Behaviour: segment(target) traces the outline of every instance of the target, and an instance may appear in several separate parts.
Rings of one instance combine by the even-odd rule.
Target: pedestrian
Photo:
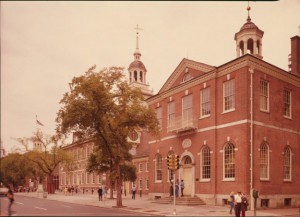
[[[102,202],[102,198],[103,190],[101,186],[100,186],[98,190],[99,202],[101,200]]]
[[[179,195],[179,181],[178,178],[175,184],[175,196],[178,197]]]
[[[136,190],[136,186],[134,185],[133,184],[132,191],[132,199],[135,199]]]
[[[9,189],[7,194],[8,200],[9,198],[9,202],[7,212],[8,216],[11,216],[11,211],[12,213],[11,208],[14,201],[14,195],[13,191],[12,191],[10,186],[8,186],[8,190]]]
[[[245,213],[247,210],[248,204],[248,200],[245,194],[246,193],[243,193],[241,199],[241,207],[242,217],[245,217]]]
[[[173,182],[170,178],[170,197],[173,196],[174,192],[173,186]]]
[[[234,192],[232,191],[229,196],[228,201],[228,202],[230,206],[230,210],[229,214],[232,214],[232,210],[234,210],[234,202],[235,204],[234,196]]]
[[[241,192],[240,191],[236,194],[235,195],[234,199],[235,201],[235,215],[236,217],[240,217],[241,209],[241,204],[242,200],[241,196]]]
[[[181,193],[181,197],[183,197],[184,185],[184,181],[182,179],[180,185]]]

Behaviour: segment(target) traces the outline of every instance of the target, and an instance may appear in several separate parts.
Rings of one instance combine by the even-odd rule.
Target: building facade
[[[300,36],[291,37],[291,71],[285,71],[263,60],[262,51],[262,40],[264,32],[253,23],[248,13],[247,21],[235,35],[237,58],[220,66],[213,66],[187,59],[183,59],[156,95],[145,100],[156,112],[161,128],[161,137],[148,139],[150,181],[149,194],[151,198],[169,196],[170,179],[173,175],[167,168],[167,156],[174,153],[180,156],[180,169],[174,172],[176,179],[183,180],[185,184],[184,195],[198,196],[208,204],[222,205],[227,203],[228,194],[232,191],[241,191],[249,195],[253,189],[259,190],[258,207],[273,207],[296,206],[300,205],[300,171],[297,167],[300,163],[300,91],[299,50]]]

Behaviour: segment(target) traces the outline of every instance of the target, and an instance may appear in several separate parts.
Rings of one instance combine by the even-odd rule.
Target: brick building
[[[174,153],[180,156],[181,167],[175,174],[179,180],[183,179],[185,184],[184,195],[198,196],[208,204],[225,204],[231,191],[242,191],[249,195],[252,188],[259,191],[258,207],[272,207],[295,206],[300,204],[300,171],[297,167],[300,163],[300,70],[300,36],[291,37],[291,71],[285,71],[263,60],[262,46],[263,32],[252,22],[248,12],[247,21],[235,35],[236,47],[236,58],[219,66],[211,66],[200,62],[187,59],[182,60],[156,95],[149,97],[146,101],[156,112],[161,128],[161,138],[148,138],[142,145],[148,145],[149,151],[148,165],[149,169],[149,194],[151,198],[169,196],[170,180],[172,175],[168,169],[166,159],[169,154]]]

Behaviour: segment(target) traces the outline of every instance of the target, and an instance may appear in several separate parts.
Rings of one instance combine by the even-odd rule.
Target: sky
[[[139,34],[139,48],[142,55],[141,60],[147,68],[147,81],[156,94],[184,57],[185,58],[215,66],[219,66],[236,58],[234,34],[238,32],[247,19],[248,1],[114,1],[1,1],[1,136],[2,146],[9,152],[13,151],[20,146],[13,138],[30,137],[36,129],[36,114],[38,119],[44,126],[39,128],[46,134],[51,135],[55,133],[56,124],[55,119],[60,107],[59,103],[65,92],[69,91],[68,84],[74,76],[80,76],[89,68],[96,64],[98,71],[105,67],[116,66],[125,67],[124,74],[128,73],[127,68],[134,59],[133,55],[136,44],[136,24],[142,29]],[[262,50],[263,60],[287,71],[288,57],[291,47],[289,38],[300,34],[300,0],[281,0],[276,2],[260,1],[250,1],[250,15],[252,20],[264,33],[262,41]]]

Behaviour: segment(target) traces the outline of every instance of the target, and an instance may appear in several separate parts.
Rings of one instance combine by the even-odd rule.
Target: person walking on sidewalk
[[[98,190],[99,201],[102,201],[102,197],[103,191],[101,185]]]
[[[135,199],[136,190],[136,186],[134,185],[133,184],[132,191],[132,199]]]
[[[242,203],[241,201],[241,207],[242,217],[245,217],[245,213],[247,210],[248,204],[248,200],[245,194],[246,193],[243,193],[241,199]]]
[[[234,210],[234,202],[235,204],[234,196],[234,192],[232,191],[229,196],[228,201],[228,202],[230,206],[230,210],[229,214],[232,214],[232,210]]]
[[[242,198],[241,197],[241,192],[238,192],[235,196],[234,198],[235,202],[235,215],[236,217],[240,217],[241,209]]]
[[[11,211],[12,213],[11,208],[14,201],[14,196],[13,191],[12,191],[10,186],[8,186],[8,190],[9,188],[7,195],[7,196],[9,200],[9,202],[7,210],[7,215],[10,216],[11,216]]]

